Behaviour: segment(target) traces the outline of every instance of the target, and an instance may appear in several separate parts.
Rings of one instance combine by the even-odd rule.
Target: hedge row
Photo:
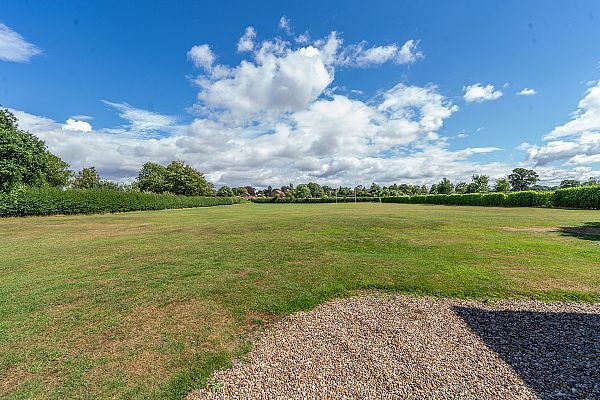
[[[252,199],[252,202],[257,203],[337,203],[335,198],[291,198],[285,197],[283,198],[261,197]],[[381,202],[379,197],[357,197],[356,202]],[[355,202],[355,199],[354,197],[338,197],[337,202],[341,203],[346,202]]]
[[[396,203],[454,205],[481,206],[506,207],[557,207],[591,209],[600,209],[600,185],[560,189],[553,192],[524,191],[508,193],[489,193],[438,195],[423,195],[388,197],[360,197],[355,200],[361,202],[373,202]],[[336,202],[336,198],[312,198],[308,199],[274,198],[256,198],[252,202],[261,203],[332,203]],[[355,202],[353,197],[338,198],[337,202]]]
[[[543,206],[550,207],[551,205],[552,192],[521,191],[507,194],[501,193],[487,193],[439,195],[398,196],[394,197],[382,198],[382,202],[395,203],[430,204],[449,205],[485,206],[502,207],[539,207]]]
[[[200,207],[235,204],[240,203],[241,198],[183,196],[168,194],[158,194],[142,192],[129,192],[114,190],[62,190],[51,188],[38,189],[34,188],[28,188],[19,190],[9,194],[0,194],[0,217],[13,216],[66,214],[81,214],[108,213],[132,211]]]

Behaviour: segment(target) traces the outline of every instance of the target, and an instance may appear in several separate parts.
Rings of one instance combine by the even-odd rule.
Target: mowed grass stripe
[[[600,220],[599,211],[547,209],[515,209],[367,203],[350,204],[249,204],[236,206],[84,216],[62,216],[0,219],[0,398],[177,398],[204,383],[212,370],[227,365],[232,355],[241,355],[248,348],[247,334],[265,322],[284,314],[311,307],[332,297],[352,294],[356,289],[369,288],[442,296],[478,298],[523,298],[600,301],[600,246],[593,236],[565,235],[560,227],[582,227]]]

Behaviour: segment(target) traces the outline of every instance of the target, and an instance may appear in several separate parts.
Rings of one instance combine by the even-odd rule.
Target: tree
[[[530,189],[532,185],[535,185],[539,179],[538,174],[533,170],[522,168],[515,168],[512,172],[508,177],[511,186],[513,190],[517,191],[521,191]]]
[[[598,181],[597,181],[596,177],[590,177],[587,181],[583,183],[583,186],[591,186],[598,185]]]
[[[317,183],[313,182],[309,182],[307,185],[311,193],[310,197],[317,198],[323,197],[323,192],[324,194],[322,187]]]
[[[101,185],[101,179],[98,173],[96,171],[94,166],[88,168],[84,168],[75,176],[71,182],[71,187],[75,189],[98,189]]]
[[[510,191],[510,184],[508,179],[506,178],[498,178],[495,183],[494,188],[494,192],[503,192],[505,193]]]
[[[256,191],[254,187],[250,186],[245,186],[246,191],[249,195],[254,196],[256,195]]]
[[[164,166],[151,162],[146,162],[143,166],[139,173],[136,181],[140,190],[143,191],[147,191],[155,193],[164,193],[167,189],[167,170]]]
[[[0,110],[0,191],[8,192],[18,185],[65,187],[72,172],[68,170],[68,164],[48,151],[46,145],[42,140],[27,132],[18,129],[17,118],[9,110]]]
[[[458,182],[460,183],[457,183],[455,188],[455,192],[460,194],[464,194],[468,192],[469,186],[467,183],[463,182]]]
[[[433,184],[429,190],[428,194],[437,194],[438,192],[437,184]]]
[[[450,180],[445,177],[437,184],[437,194],[450,194],[454,191],[454,186]]]
[[[486,175],[472,175],[472,181],[468,187],[468,193],[484,193],[489,191],[489,177]]]
[[[569,179],[571,180],[565,180],[561,181],[559,187],[562,188],[567,188],[581,186],[581,183],[577,180]]]
[[[172,161],[166,168],[166,186],[169,192],[180,195],[193,196],[213,196],[213,190],[212,183],[208,182],[201,173],[182,161]]]
[[[224,197],[232,197],[234,196],[234,192],[233,191],[230,187],[226,186],[222,186],[217,192],[217,196]]]
[[[300,184],[294,189],[294,193],[295,197],[300,198],[310,198],[311,196],[311,191],[308,185],[306,184]]]

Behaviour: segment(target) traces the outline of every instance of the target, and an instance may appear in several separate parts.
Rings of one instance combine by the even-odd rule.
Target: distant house
[[[241,196],[245,199],[250,200],[255,198],[257,197],[246,192]]]
[[[285,197],[286,194],[281,190],[279,189],[274,189],[273,191],[272,189],[271,195],[272,197],[276,197],[280,198],[281,197]]]

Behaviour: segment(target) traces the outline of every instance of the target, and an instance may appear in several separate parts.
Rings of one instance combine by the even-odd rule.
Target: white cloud
[[[479,83],[477,83],[463,88],[464,92],[463,98],[467,103],[488,101],[491,100],[495,100],[499,98],[504,94],[499,90],[495,90],[494,85],[490,84],[483,86]]]
[[[413,40],[409,40],[401,46],[394,44],[366,48],[366,42],[362,42],[358,44],[346,46],[336,60],[336,64],[341,66],[358,67],[366,67],[378,65],[385,63],[389,61],[398,64],[408,64],[413,63],[424,56],[418,49],[418,42]]]
[[[34,56],[42,53],[42,50],[35,45],[26,41],[21,35],[2,23],[0,23],[0,60],[4,61],[21,62],[27,62]]]
[[[584,98],[579,102],[577,111],[575,113],[573,119],[565,124],[557,127],[544,138],[547,139],[553,139],[570,136],[578,136],[588,132],[600,132],[600,82],[594,86],[589,88]]]
[[[308,32],[304,32],[304,33],[297,36],[294,40],[298,43],[303,45],[309,43],[310,41],[310,36]]]
[[[87,122],[70,118],[66,120],[66,122],[62,127],[63,130],[78,131],[84,132],[88,132],[92,131],[92,125]]]
[[[136,108],[126,103],[119,103],[101,100],[106,104],[112,107],[118,111],[120,117],[128,122],[128,124],[114,131],[132,134],[146,135],[159,132],[169,131],[176,127],[176,118],[174,117],[160,114],[150,111]]]
[[[282,16],[279,21],[279,28],[285,31],[286,33],[291,34],[291,23],[290,19],[285,16]]]
[[[535,89],[529,88],[526,87],[519,92],[518,91],[517,95],[524,96],[532,96],[536,94],[537,93]]]
[[[238,42],[237,47],[238,52],[242,52],[251,51],[254,49],[254,40],[256,36],[256,32],[252,26],[248,26],[245,31],[245,32]]]
[[[192,61],[193,65],[197,68],[201,67],[208,71],[210,71],[214,62],[215,58],[214,54],[207,43],[202,45],[195,45],[188,51],[187,56],[188,60]]]

